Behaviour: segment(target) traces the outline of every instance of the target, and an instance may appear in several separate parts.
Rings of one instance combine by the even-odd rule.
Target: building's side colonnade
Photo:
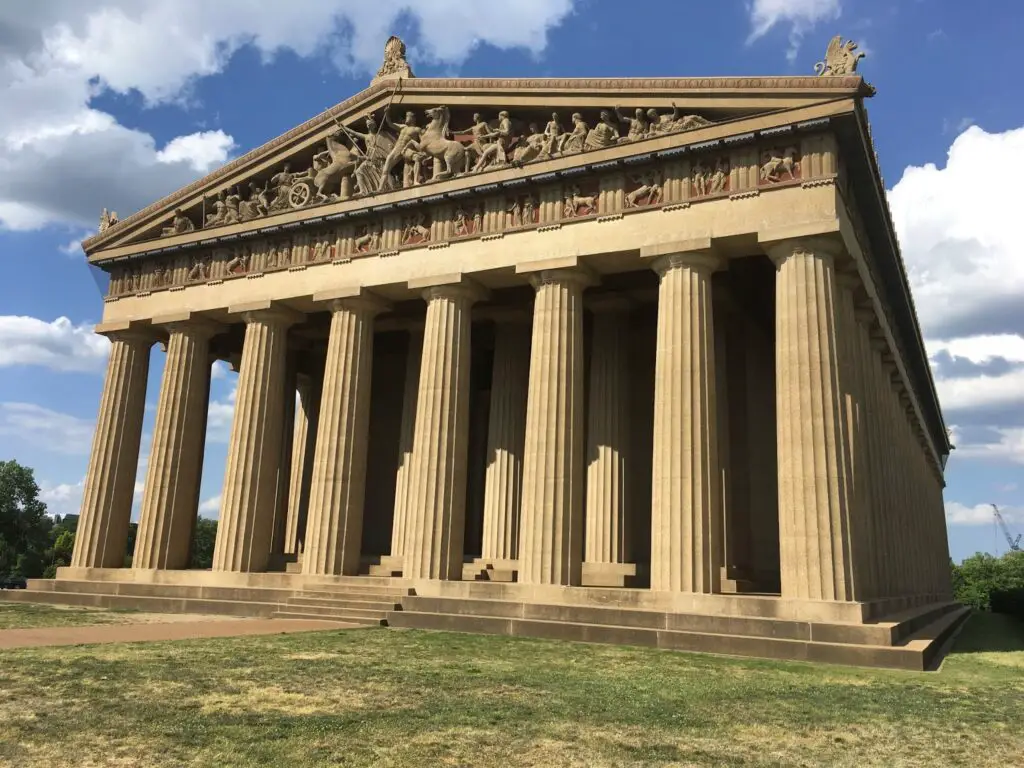
[[[654,397],[654,433],[651,448],[651,590],[710,594],[722,591],[727,509],[723,513],[717,399],[725,389],[716,361],[712,274],[727,264],[708,238],[641,249],[659,279],[654,392],[631,392],[621,312],[626,300],[607,296],[590,307],[594,317],[589,373],[584,369],[584,305],[586,290],[600,281],[581,259],[556,259],[519,274],[535,288],[531,325],[508,315],[497,323],[483,507],[483,561],[517,567],[519,583],[539,585],[580,585],[587,568],[598,574],[629,566],[631,545],[625,514],[628,398]],[[775,394],[781,596],[793,600],[863,602],[905,597],[940,599],[950,594],[942,500],[942,475],[916,422],[891,354],[840,239],[823,236],[776,240],[762,237],[761,246],[775,264]],[[313,296],[332,315],[321,394],[307,382],[294,422],[289,424],[296,379],[288,364],[288,330],[304,316],[271,303],[229,309],[246,324],[213,570],[256,573],[267,569],[275,553],[303,550],[302,571],[308,575],[358,574],[365,493],[375,316],[389,305],[367,289]],[[112,347],[88,473],[73,567],[108,568],[121,566],[137,468],[150,345],[163,337],[168,351],[157,409],[134,568],[184,569],[196,513],[209,382],[210,340],[227,327],[187,314],[153,320],[149,332],[106,328]],[[391,561],[407,578],[452,580],[462,578],[466,507],[472,306],[487,301],[487,291],[465,276],[409,284],[426,302],[423,328],[411,328],[396,485]],[[298,521],[304,479],[308,484],[308,519]],[[290,484],[290,500],[281,501],[281,483]]]

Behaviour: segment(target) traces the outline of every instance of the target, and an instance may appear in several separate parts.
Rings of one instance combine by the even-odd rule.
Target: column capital
[[[560,284],[575,284],[584,289],[598,283],[598,278],[592,270],[580,265],[575,267],[540,270],[529,274],[530,283],[537,291],[542,285]]]
[[[154,317],[151,322],[154,326],[158,326],[171,333],[179,332],[209,338],[220,333],[224,332],[228,329],[224,324],[217,322],[193,312],[182,312],[169,315]]]
[[[151,326],[142,324],[136,321],[127,321],[123,322],[114,322],[102,323],[94,327],[95,334],[106,336],[110,341],[117,341],[150,345],[161,340],[163,334]]]
[[[815,235],[782,239],[765,239],[763,233],[759,233],[759,243],[778,269],[791,257],[799,254],[808,255],[834,263],[844,251],[843,243],[838,237],[825,235]]]
[[[287,327],[305,320],[305,315],[278,302],[265,300],[230,306],[228,310],[229,314],[240,315],[246,323],[259,322],[264,322]]]
[[[391,306],[390,302],[362,287],[350,287],[315,293],[313,297],[313,302],[325,302],[332,313],[346,308],[351,311],[375,314],[389,310]]]
[[[461,272],[445,275],[417,279],[408,281],[407,286],[410,290],[419,290],[422,298],[429,303],[433,299],[467,300],[471,303],[486,299],[490,293],[486,288],[472,280],[467,278]]]
[[[684,251],[662,255],[655,258],[651,265],[652,269],[662,278],[669,271],[679,268],[688,268],[706,274],[710,274],[721,269],[725,266],[726,260],[718,256],[711,250],[702,250],[700,251]]]

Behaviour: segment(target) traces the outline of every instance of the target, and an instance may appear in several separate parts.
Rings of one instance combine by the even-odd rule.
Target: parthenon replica
[[[949,444],[875,155],[864,102],[875,92],[856,72],[857,47],[836,37],[814,76],[610,79],[414,78],[401,40],[391,38],[378,76],[359,94],[130,217],[104,217],[100,233],[83,243],[90,263],[111,275],[99,332],[112,341],[72,563],[44,588],[58,599],[498,633],[922,669],[933,663],[964,616],[952,599],[942,493]],[[199,499],[211,363],[227,360],[238,375],[212,571],[187,570]],[[134,556],[124,568],[152,345],[166,349]]]

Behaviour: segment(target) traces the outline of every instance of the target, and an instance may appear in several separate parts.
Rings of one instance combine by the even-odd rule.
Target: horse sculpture
[[[444,170],[435,162],[435,170],[432,179],[437,180],[447,179],[466,171],[467,156],[465,147],[460,143],[448,138],[450,113],[448,107],[442,106],[425,110],[425,115],[430,118],[430,123],[426,126],[420,139],[413,148],[424,153],[435,160],[444,160]]]

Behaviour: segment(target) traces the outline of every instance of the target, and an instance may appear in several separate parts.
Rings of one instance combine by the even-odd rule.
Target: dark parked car
[[[27,589],[27,581],[22,577],[15,577],[11,576],[4,579],[0,579],[0,589]]]

